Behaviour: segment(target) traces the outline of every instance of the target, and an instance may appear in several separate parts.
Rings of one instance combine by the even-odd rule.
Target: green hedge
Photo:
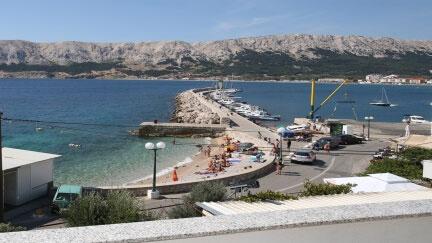
[[[195,203],[197,202],[224,201],[226,198],[226,189],[224,185],[220,183],[214,182],[203,182],[194,186],[189,194],[189,195],[183,197],[184,204],[177,206],[172,209],[168,211],[168,218],[182,218],[195,217],[202,216],[201,212],[196,208]]]
[[[61,212],[66,219],[69,226],[82,226],[108,224],[134,222],[148,220],[152,219],[151,215],[141,210],[139,203],[131,194],[125,191],[120,191],[116,192],[111,192],[105,197],[95,193],[93,193],[78,199],[73,202],[67,211]]]
[[[25,227],[12,225],[11,223],[0,223],[0,233],[8,232],[23,231],[27,229]]]
[[[420,180],[424,178],[422,177],[423,169],[421,163],[422,160],[432,159],[432,149],[416,148],[408,148],[398,154],[398,158],[395,159],[385,158],[381,160],[376,160],[371,163],[363,174],[362,172],[361,175],[364,175],[376,173],[391,173],[412,180]]]

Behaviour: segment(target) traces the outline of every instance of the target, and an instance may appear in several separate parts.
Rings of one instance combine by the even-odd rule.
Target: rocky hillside
[[[0,77],[34,74],[50,77],[102,78],[107,77],[137,77],[141,78],[156,77],[178,78],[185,77],[210,77],[231,75],[231,74],[245,78],[279,78],[326,77],[334,76],[355,77],[374,72],[413,75],[429,75],[432,68],[432,41],[413,41],[384,38],[378,39],[360,36],[283,35],[234,39],[208,42],[190,43],[178,41],[127,43],[92,43],[78,42],[36,43],[25,41],[0,41]]]

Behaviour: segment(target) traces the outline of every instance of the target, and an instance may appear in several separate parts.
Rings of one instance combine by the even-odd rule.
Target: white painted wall
[[[8,203],[14,205],[19,205],[42,196],[46,195],[48,188],[48,183],[53,181],[53,161],[52,159],[24,166],[17,168],[16,181],[16,187],[15,200],[13,200],[13,192],[8,192],[10,200]],[[11,177],[7,183],[14,183]],[[13,189],[12,186],[9,188]]]

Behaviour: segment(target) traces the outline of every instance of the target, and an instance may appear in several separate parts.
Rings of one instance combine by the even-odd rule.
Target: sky
[[[193,42],[225,39],[242,37],[285,34],[312,34],[357,35],[376,37],[393,37],[403,39],[432,40],[432,0],[260,0],[123,0],[0,0],[0,40],[24,40],[42,42],[66,41],[70,40],[100,42],[128,42],[170,40],[179,40]]]

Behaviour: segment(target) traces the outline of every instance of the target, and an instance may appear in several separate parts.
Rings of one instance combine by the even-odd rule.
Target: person
[[[282,166],[280,162],[276,162],[276,175],[281,175]]]
[[[409,137],[410,135],[410,122],[408,121],[406,126],[405,129],[405,137]]]
[[[324,150],[328,153],[330,152],[330,142],[327,142],[324,146]]]
[[[288,151],[290,151],[291,143],[291,139],[288,139],[287,142],[287,147]]]
[[[207,157],[210,157],[211,151],[211,150],[210,146],[207,146],[206,153]]]
[[[262,139],[262,135],[260,131],[258,131],[258,139]]]

